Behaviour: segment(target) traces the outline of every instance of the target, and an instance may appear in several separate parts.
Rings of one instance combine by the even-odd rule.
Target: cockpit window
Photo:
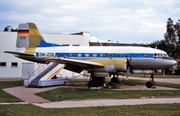
[[[169,57],[168,54],[164,53],[166,54],[163,54],[163,57]]]
[[[154,58],[160,58],[164,57],[164,54],[160,53],[155,53],[154,56]],[[167,55],[167,54],[166,53],[166,55]]]
[[[158,53],[158,58],[162,58],[162,53]]]

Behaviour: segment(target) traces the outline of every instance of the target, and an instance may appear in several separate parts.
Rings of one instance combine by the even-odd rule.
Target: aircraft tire
[[[148,81],[146,84],[147,89],[148,88],[151,88],[153,85],[151,81]]]
[[[92,81],[89,81],[88,86],[89,87],[97,87],[97,86],[96,82]]]
[[[119,79],[116,77],[112,77],[111,79],[111,83],[119,83]]]

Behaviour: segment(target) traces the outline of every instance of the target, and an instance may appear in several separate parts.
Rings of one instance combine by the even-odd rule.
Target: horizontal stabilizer
[[[49,61],[57,62],[61,64],[76,65],[76,66],[85,67],[104,67],[104,65],[100,63],[96,62],[89,61],[85,60],[78,60],[74,59],[62,58],[53,57],[51,58],[46,59]]]
[[[23,56],[21,55],[26,56],[34,56],[34,54],[23,53],[19,52],[9,51],[4,51],[4,53],[7,53],[20,56],[20,55]]]

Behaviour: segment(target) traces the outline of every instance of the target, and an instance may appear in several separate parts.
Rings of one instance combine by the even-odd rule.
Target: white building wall
[[[12,78],[18,78],[22,77],[22,73],[21,68],[22,70],[22,64],[18,62],[21,62],[23,61],[9,54],[5,54],[4,51],[13,51],[15,50],[15,46],[17,33],[15,32],[10,33],[8,32],[0,32],[0,42],[1,40],[0,45],[0,62],[5,62],[6,64],[6,66],[0,66],[0,77],[3,78],[9,77]],[[13,67],[11,66],[12,62],[17,62],[17,67]]]
[[[0,32],[0,63],[2,62],[6,62],[6,66],[0,66],[0,79],[4,79],[9,78],[14,79],[18,78],[22,78],[22,64],[25,63],[29,63],[31,62],[27,61],[17,58],[10,54],[4,53],[4,51],[15,51],[16,40],[17,36],[17,32]],[[47,42],[61,44],[68,44],[71,46],[76,45],[85,46],[89,46],[89,33],[83,33],[83,35],[78,35],[54,34],[42,34],[42,35]],[[72,72],[70,71],[64,70],[66,71],[61,71],[63,77],[72,77]],[[17,67],[12,67],[12,62],[17,62]],[[36,63],[34,63],[35,69],[38,67],[38,64]],[[76,74],[74,75],[78,75],[80,74]]]
[[[42,34],[42,35],[47,42],[61,44],[68,44],[70,46],[76,45],[83,46],[89,46],[89,33],[85,32],[83,32],[83,35],[75,35],[59,34]]]

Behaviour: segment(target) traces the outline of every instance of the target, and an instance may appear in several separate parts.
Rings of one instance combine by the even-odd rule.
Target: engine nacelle
[[[105,59],[103,58],[100,58],[96,59],[92,59],[88,61],[95,62],[105,65],[103,66],[105,67],[99,68],[96,67],[92,69],[92,68],[85,69],[91,72],[106,72],[111,73],[120,72],[124,72],[128,69],[126,69],[126,65],[127,59],[125,58],[109,58]]]
[[[93,72],[106,72],[110,73],[121,72],[125,72],[126,70],[126,66],[123,66],[119,67],[121,66],[109,65],[105,65],[105,67],[101,68],[95,68],[94,67]]]
[[[103,72],[95,72],[94,71],[93,76],[98,77],[105,77],[109,76],[109,73]]]

